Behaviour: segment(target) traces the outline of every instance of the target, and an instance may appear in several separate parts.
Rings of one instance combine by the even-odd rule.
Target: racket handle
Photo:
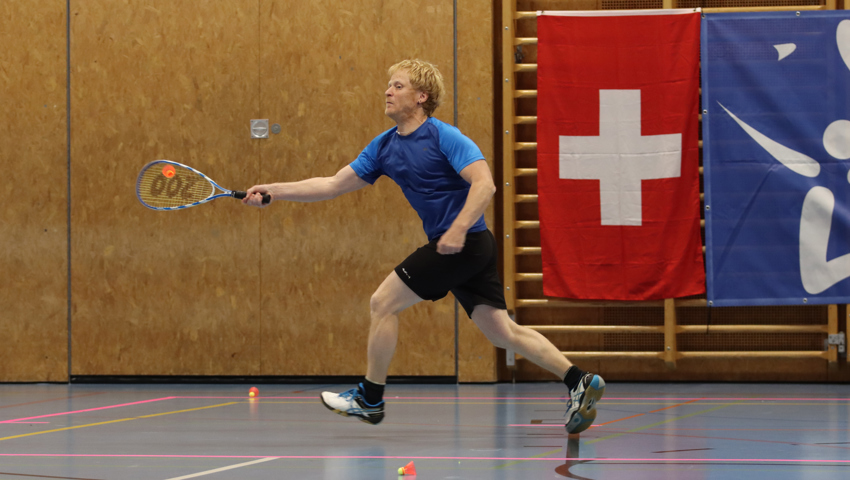
[[[233,197],[237,199],[243,199],[247,196],[247,192],[243,191],[234,191],[232,194]],[[269,204],[271,200],[271,196],[268,194],[263,194],[262,199],[263,197],[262,203],[265,204]]]

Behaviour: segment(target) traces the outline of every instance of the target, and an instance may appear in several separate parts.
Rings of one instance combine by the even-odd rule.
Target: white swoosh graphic
[[[718,102],[718,103],[739,125],[743,130],[772,156],[778,161],[794,172],[801,175],[812,178],[817,176],[820,171],[820,166],[818,162],[808,156],[784,146],[762,134],[741,120],[731,112],[724,106]]]
[[[842,20],[837,27],[836,38],[837,43],[840,55],[849,69],[850,69],[850,20]]]
[[[801,280],[805,289],[810,294],[819,294],[841,281],[850,277],[850,253],[845,254],[840,257],[827,261],[828,242],[830,235],[835,201],[833,193],[825,187],[814,187],[807,194],[804,200],[802,209],[799,240],[799,245]]]
[[[796,45],[793,43],[789,43],[787,44],[778,44],[774,46],[778,53],[778,61],[781,61],[796,50]]]

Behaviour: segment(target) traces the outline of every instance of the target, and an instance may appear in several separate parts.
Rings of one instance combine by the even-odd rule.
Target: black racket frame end
[[[237,199],[243,199],[247,196],[247,192],[243,191],[236,191],[232,192],[231,196]],[[263,194],[262,199],[263,197],[262,203],[265,204],[269,204],[271,201],[271,196],[268,194]]]

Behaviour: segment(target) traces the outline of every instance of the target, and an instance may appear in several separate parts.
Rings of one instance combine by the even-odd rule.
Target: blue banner
[[[712,306],[829,304],[850,302],[850,11],[788,12],[708,14],[703,18],[701,32],[704,189],[705,193],[707,298]]]

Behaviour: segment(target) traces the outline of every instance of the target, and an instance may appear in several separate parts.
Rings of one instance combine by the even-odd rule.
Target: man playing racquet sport
[[[320,398],[326,407],[342,415],[355,417],[367,423],[378,424],[383,420],[385,411],[383,397],[388,369],[397,345],[399,312],[423,300],[439,300],[451,291],[472,320],[495,346],[512,350],[563,379],[570,392],[566,415],[566,431],[577,433],[588,428],[596,417],[596,405],[604,392],[605,382],[600,376],[580,370],[564,357],[554,345],[538,332],[517,324],[509,317],[497,268],[497,249],[494,236],[487,228],[483,215],[496,189],[490,170],[479,148],[456,128],[432,117],[444,90],[442,77],[435,65],[419,60],[405,60],[390,67],[385,112],[397,125],[374,138],[355,160],[331,177],[318,177],[296,182],[257,185],[249,189],[243,203],[262,208],[262,194],[270,194],[272,202],[280,200],[307,202],[330,199],[372,184],[382,175],[387,175],[400,186],[405,196],[421,218],[429,243],[416,250],[392,271],[373,294],[370,301],[371,319],[368,344],[366,377],[358,386],[341,393],[323,392]]]

